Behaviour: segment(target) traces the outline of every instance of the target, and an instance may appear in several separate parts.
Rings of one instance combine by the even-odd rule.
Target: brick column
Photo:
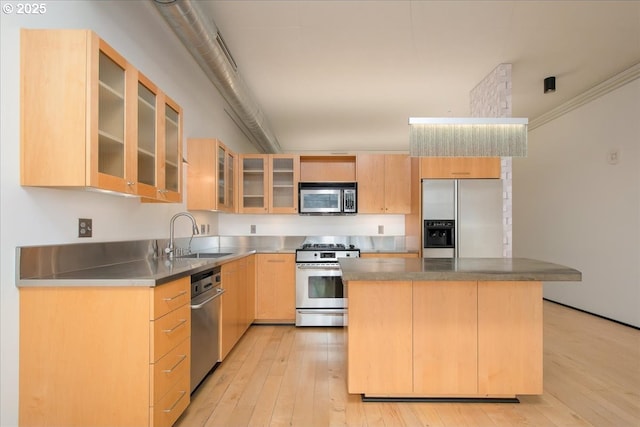
[[[512,95],[511,64],[500,64],[481,81],[470,93],[470,111],[472,117],[512,117]],[[503,186],[503,256],[512,257],[513,247],[512,242],[512,158],[504,156],[501,160],[501,175]]]

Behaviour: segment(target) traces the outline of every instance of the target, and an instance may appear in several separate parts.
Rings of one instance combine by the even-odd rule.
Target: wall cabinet
[[[70,188],[90,188],[134,195],[156,201],[178,202],[181,198],[181,155],[182,109],[92,31],[83,30],[32,30],[22,29],[21,37],[21,185]]]
[[[357,157],[358,213],[376,213],[405,214],[411,212],[411,160],[409,156],[401,155],[359,154]]]
[[[348,284],[349,311],[348,346],[348,393],[361,393],[369,395],[499,397],[542,393],[542,284],[538,282],[488,282],[352,281]],[[381,339],[388,345],[380,346]]]
[[[499,179],[501,175],[501,159],[498,157],[424,157],[420,159],[420,178],[444,178],[453,179],[476,178],[494,178]]]
[[[305,182],[356,182],[356,156],[342,156],[338,155],[324,156],[310,156],[300,156],[300,181]]]
[[[20,354],[19,421],[21,426],[63,425],[68,426],[108,426],[125,425],[169,427],[189,405],[190,375],[190,279],[186,277],[154,288],[136,286],[92,287],[20,287]]]
[[[220,141],[215,139],[187,139],[188,174],[187,187],[187,210],[202,210],[236,212],[236,206],[237,156]]]
[[[256,321],[294,323],[295,319],[295,254],[256,254]]]
[[[251,154],[241,155],[240,166],[240,203],[239,212],[244,213],[298,213],[298,185],[300,169],[299,155],[275,154],[269,155]]]

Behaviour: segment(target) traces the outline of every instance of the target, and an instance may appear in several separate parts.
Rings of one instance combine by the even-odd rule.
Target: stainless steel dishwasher
[[[225,292],[222,288],[220,266],[212,269],[191,275],[191,311],[192,319],[191,342],[191,369],[190,374],[191,386],[192,393],[212,369],[216,366],[220,359],[219,338],[220,308],[220,296]]]

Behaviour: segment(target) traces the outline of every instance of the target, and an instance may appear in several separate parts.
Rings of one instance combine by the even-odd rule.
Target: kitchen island
[[[347,347],[348,392],[354,394],[362,394],[364,399],[478,400],[517,401],[516,395],[543,393],[542,281],[581,281],[581,273],[575,269],[542,261],[520,258],[481,258],[425,259],[378,258],[374,259],[340,259],[348,306]]]

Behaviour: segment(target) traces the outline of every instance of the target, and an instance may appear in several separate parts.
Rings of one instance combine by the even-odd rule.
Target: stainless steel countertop
[[[380,258],[341,258],[339,262],[342,270],[342,277],[344,281],[456,281],[460,280],[487,281],[581,281],[582,277],[581,272],[570,267],[543,261],[525,258]]]
[[[154,287],[211,268],[218,266],[255,253],[257,250],[241,250],[235,249],[235,251],[227,250],[208,250],[199,252],[212,253],[223,253],[232,252],[231,255],[224,256],[217,258],[178,258],[171,260],[167,258],[149,258],[97,267],[17,280],[17,287],[24,287],[37,286],[41,287],[78,286],[135,286]]]

